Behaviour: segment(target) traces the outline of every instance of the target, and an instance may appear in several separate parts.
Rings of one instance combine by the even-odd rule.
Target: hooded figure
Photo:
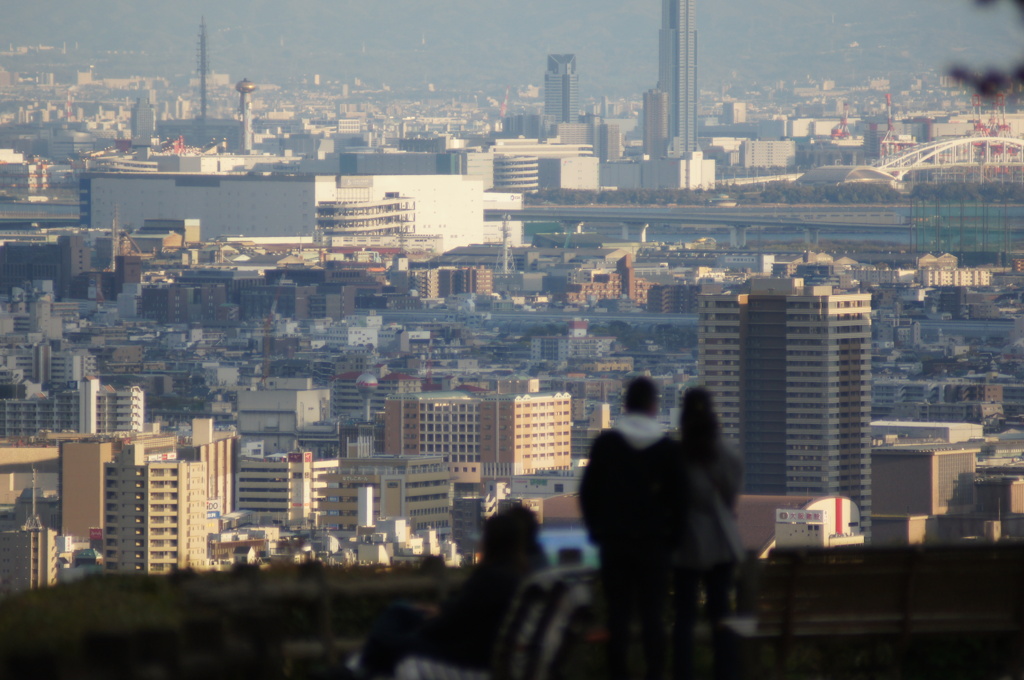
[[[591,539],[599,548],[601,559],[601,575],[608,611],[608,664],[612,680],[631,677],[627,665],[630,624],[636,611],[641,621],[647,667],[645,678],[661,678],[664,672],[666,643],[663,623],[664,605],[667,600],[671,549],[679,525],[675,467],[676,445],[666,435],[663,426],[655,420],[658,402],[655,384],[647,378],[639,378],[628,385],[624,401],[624,413],[610,430],[601,433],[593,443],[579,492],[582,513]]]

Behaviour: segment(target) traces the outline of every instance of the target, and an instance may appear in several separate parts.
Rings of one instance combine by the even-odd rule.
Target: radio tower
[[[511,253],[509,249],[510,231],[510,214],[503,214],[502,229],[502,249],[501,258],[499,264],[500,273],[506,277],[512,271],[512,260]]]
[[[198,122],[198,135],[201,146],[206,144],[207,104],[207,76],[210,71],[209,67],[207,45],[207,35],[205,17],[202,17],[200,28],[197,51],[197,65],[199,78],[200,110]]]

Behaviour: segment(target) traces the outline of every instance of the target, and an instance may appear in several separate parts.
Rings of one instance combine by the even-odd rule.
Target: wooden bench
[[[743,639],[758,642],[755,666],[760,660],[760,652],[765,643],[775,646],[775,675],[784,678],[795,644],[801,641],[819,642],[857,638],[883,638],[896,650],[888,663],[899,673],[909,641],[926,636],[1003,636],[1010,640],[1011,658],[1005,659],[1006,670],[1021,678],[1024,643],[1024,545],[1010,544],[936,547],[884,548],[845,548],[826,550],[777,550],[742,577],[739,598],[741,613],[728,621],[728,628]],[[752,655],[747,652],[744,665],[750,668]]]

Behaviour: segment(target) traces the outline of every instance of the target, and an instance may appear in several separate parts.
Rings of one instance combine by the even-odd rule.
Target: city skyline
[[[433,83],[440,87],[501,88],[511,84],[541,84],[532,60],[548,53],[573,53],[588,69],[586,96],[644,92],[656,83],[657,45],[652,36],[660,27],[661,5],[655,0],[636,0],[625,4],[602,0],[586,4],[571,2],[550,6],[531,0],[487,11],[460,0],[427,13],[405,0],[396,0],[394,14],[370,7],[314,3],[310,6],[275,5],[276,9],[226,2],[209,9],[192,0],[171,10],[119,11],[123,2],[108,0],[109,13],[83,16],[75,7],[16,7],[0,32],[0,44],[6,47],[50,45],[43,55],[47,61],[93,67],[110,76],[142,72],[169,77],[188,77],[193,73],[196,25],[204,12],[210,32],[210,68],[259,82],[298,79],[320,73],[327,79],[363,79],[398,86]],[[703,31],[700,70],[705,88],[714,89],[727,83],[827,77],[839,79],[914,73],[924,68],[945,69],[957,62],[981,69],[1014,61],[1020,39],[1017,16],[1005,8],[977,12],[968,1],[937,6],[924,0],[902,0],[897,4],[868,0],[854,7],[825,8],[806,2],[780,8],[741,0],[730,4],[712,3],[700,9]],[[12,71],[39,55],[0,55],[0,64]],[[540,26],[530,18],[544,18]]]

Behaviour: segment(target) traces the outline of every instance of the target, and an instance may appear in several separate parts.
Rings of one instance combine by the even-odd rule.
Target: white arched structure
[[[1008,179],[1020,180],[1024,175],[1024,139],[984,136],[941,140],[912,147],[895,155],[883,157],[874,166],[886,172],[899,181],[903,181],[906,175],[912,172],[934,170],[961,170],[966,173],[978,175],[980,179],[996,179],[1000,173]]]

